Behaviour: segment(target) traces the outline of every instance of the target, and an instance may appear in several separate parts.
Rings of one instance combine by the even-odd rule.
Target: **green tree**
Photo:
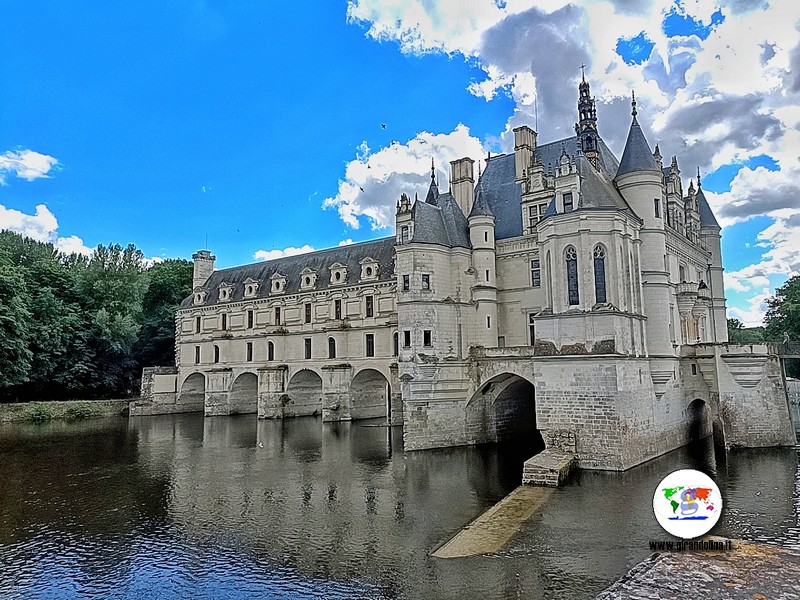
[[[733,318],[727,318],[728,337],[729,341],[737,343],[756,343],[765,341],[765,334],[764,327],[745,327],[743,323],[737,319]]]
[[[192,291],[193,266],[191,262],[182,260],[166,260],[150,267],[147,272],[149,285],[142,302],[142,324],[135,352],[138,363],[141,367],[162,365],[166,366],[174,364],[175,325],[175,312],[178,306]]]
[[[792,342],[800,342],[800,276],[796,275],[792,277],[782,286],[776,289],[775,295],[767,300],[768,309],[765,316],[766,334],[769,339],[782,341],[786,333]],[[794,377],[800,377],[800,361],[790,359],[787,363],[787,375]]]
[[[30,332],[26,326],[31,316],[28,306],[28,296],[22,272],[19,268],[9,264],[8,258],[0,255],[0,387],[13,386],[27,381],[31,363],[32,353],[28,346]]]

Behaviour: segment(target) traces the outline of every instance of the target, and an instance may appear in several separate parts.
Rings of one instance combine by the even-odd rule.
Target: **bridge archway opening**
[[[184,381],[181,387],[179,395],[179,402],[183,404],[197,403],[202,407],[205,396],[205,376],[200,373],[191,373]]]
[[[382,373],[373,369],[365,369],[358,372],[351,382],[350,390],[351,400],[351,416],[352,420],[384,417],[389,419],[389,401],[390,397],[389,382]]]
[[[258,379],[256,375],[252,373],[247,372],[241,374],[234,380],[229,397],[230,410],[230,414],[252,412],[257,405],[258,397]]]
[[[689,443],[695,442],[704,439],[712,434],[712,420],[708,406],[704,400],[696,399],[689,404],[687,409],[688,439]]]
[[[318,415],[322,413],[322,378],[315,372],[307,369],[303,369],[294,374],[290,380],[286,390],[286,397],[284,403],[284,416],[299,416]]]

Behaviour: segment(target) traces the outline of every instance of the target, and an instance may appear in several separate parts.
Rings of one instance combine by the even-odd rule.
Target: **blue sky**
[[[651,144],[658,141],[665,157],[677,153],[686,183],[698,166],[723,225],[725,264],[730,273],[729,304],[744,321],[756,322],[766,293],[800,266],[800,249],[792,239],[794,201],[754,196],[777,189],[790,194],[793,177],[787,157],[798,152],[792,128],[797,95],[773,101],[781,82],[791,89],[792,27],[771,31],[762,21],[780,17],[781,1],[750,13],[736,3],[649,1],[631,12],[624,2],[475,2],[472,8],[454,9],[451,2],[363,0],[276,5],[257,0],[229,3],[196,0],[184,2],[4,3],[0,11],[0,225],[83,252],[101,243],[135,243],[149,257],[185,257],[207,244],[224,267],[289,253],[391,234],[393,207],[400,192],[423,191],[432,155],[444,180],[447,160],[509,150],[509,129],[537,118],[542,141],[564,136],[573,124],[580,64],[584,62],[597,99],[601,133],[618,156],[627,131],[629,89],[636,88],[642,122]],[[715,63],[711,54],[732,38],[745,50],[759,48],[759,78],[745,85],[719,65],[735,64],[747,78],[748,64],[721,51]],[[720,124],[705,113],[703,97],[720,105]],[[603,25],[613,18],[615,32]]]

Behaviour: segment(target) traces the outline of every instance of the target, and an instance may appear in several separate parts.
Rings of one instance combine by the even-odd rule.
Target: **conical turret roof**
[[[483,183],[480,179],[475,194],[475,200],[469,215],[469,218],[480,216],[488,216],[493,217],[495,216],[490,207],[485,195]]]
[[[642,171],[654,171],[660,174],[660,170],[636,117],[637,114],[635,96],[632,101],[632,120],[626,143],[616,176],[618,177],[625,174]]]

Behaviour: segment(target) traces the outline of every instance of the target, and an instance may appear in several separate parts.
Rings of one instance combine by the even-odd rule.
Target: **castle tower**
[[[213,272],[216,258],[209,250],[200,250],[191,256],[194,262],[193,275],[193,289],[203,286]]]
[[[632,271],[641,273],[641,302],[638,309],[645,305],[648,311],[647,330],[647,351],[651,357],[673,357],[675,352],[670,337],[670,292],[669,273],[665,264],[666,248],[666,235],[664,223],[663,189],[662,185],[663,175],[638,123],[635,96],[632,96],[632,122],[615,180],[619,191],[642,222],[640,233],[642,243],[639,257],[633,257]]]
[[[712,340],[718,342],[728,342],[726,307],[721,250],[721,242],[720,227],[703,193],[698,170],[698,187],[695,199],[698,213],[699,229],[699,239],[708,249],[711,254],[708,265],[708,285],[710,289],[711,299]]]
[[[477,316],[475,323],[475,334],[474,343],[486,347],[496,347],[498,343],[496,262],[495,237],[495,217],[486,199],[481,181],[476,191],[476,198],[468,219],[470,240],[472,247],[472,263],[476,273],[476,279],[471,293],[476,304]]]
[[[583,74],[583,65],[582,68],[582,79],[579,85],[579,97],[578,106],[579,122],[575,125],[580,148],[595,168],[598,168],[599,152],[599,136],[597,128],[597,120],[595,99],[590,96],[590,87]]]

